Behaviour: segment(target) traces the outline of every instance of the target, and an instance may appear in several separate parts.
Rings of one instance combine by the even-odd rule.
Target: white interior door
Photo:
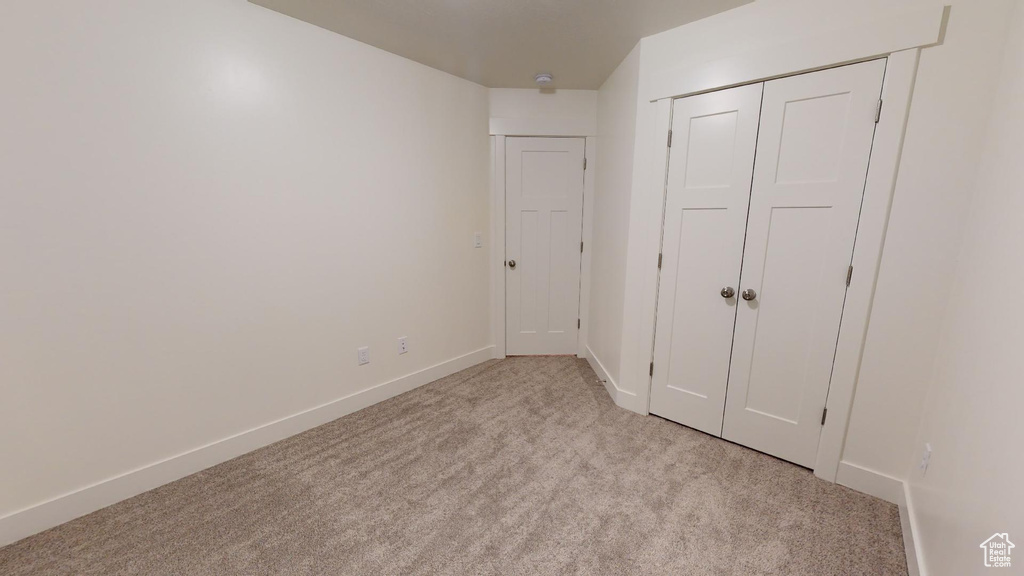
[[[884,59],[765,82],[740,287],[751,292],[739,299],[723,433],[726,438],[807,467],[814,464],[845,298],[848,268],[851,263],[885,64]]]
[[[743,248],[761,101],[762,83],[676,100],[673,105],[673,142],[670,157],[656,331],[654,367],[650,403],[650,412],[717,436],[721,435]]]
[[[506,354],[514,355],[576,354],[578,335],[585,139],[578,138],[507,138],[506,144]]]

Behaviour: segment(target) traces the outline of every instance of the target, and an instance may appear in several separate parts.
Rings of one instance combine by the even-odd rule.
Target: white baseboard
[[[908,485],[903,481],[870,469],[843,461],[839,465],[836,478],[836,483],[890,502],[898,506],[909,576],[927,576],[916,540],[916,523]]]
[[[594,371],[603,382],[605,387],[613,401],[617,406],[642,414],[647,415],[646,406],[640,406],[638,395],[620,388],[594,353],[592,349],[588,346],[586,349],[586,359]]]
[[[898,504],[909,576],[928,576],[916,535],[918,533],[909,484],[903,483],[902,496]]]
[[[642,415],[648,415],[647,407],[645,403],[642,403],[641,398],[634,393],[619,388],[616,403],[620,407]]]
[[[843,461],[841,461],[838,468],[836,479],[836,483],[873,496],[894,504],[899,504],[903,497],[904,488],[902,481],[876,471]]]
[[[610,375],[589,346],[586,347],[586,358],[589,364],[603,384],[612,400],[616,401],[618,390],[613,378]]]
[[[111,478],[12,513],[0,519],[0,547],[126,499],[328,422],[493,358],[493,345],[472,352],[304,411]]]

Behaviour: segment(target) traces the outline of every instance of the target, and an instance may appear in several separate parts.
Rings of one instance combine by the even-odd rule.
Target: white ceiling
[[[752,0],[253,0],[249,1],[489,87],[516,88],[534,87],[533,75],[547,71],[555,75],[554,87],[565,89],[597,89],[641,38],[745,4]]]

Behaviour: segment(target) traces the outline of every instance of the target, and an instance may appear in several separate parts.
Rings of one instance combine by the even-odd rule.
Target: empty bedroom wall
[[[491,134],[516,135],[586,136],[594,134],[597,110],[597,91],[591,90],[525,89],[492,88],[488,90]]]
[[[588,337],[588,355],[597,361],[614,384],[619,380],[622,325],[622,313],[625,282],[626,250],[628,235],[630,190],[632,178],[636,117],[636,103],[641,45],[637,44],[601,87],[597,97],[597,170],[595,183],[592,251],[590,309]]]
[[[432,366],[482,350],[470,359],[490,357],[488,291],[488,94],[485,88],[239,0],[112,0],[100,2],[18,0],[0,4],[0,67],[4,72],[0,128],[0,386],[0,521],[12,513]],[[356,347],[371,346],[371,364],[356,366]],[[396,338],[408,336],[410,351],[399,357]],[[485,249],[474,249],[473,233],[484,233]]]
[[[937,347],[940,324],[964,230],[974,179],[977,173],[1005,40],[1007,23],[1014,0],[946,1],[951,6],[943,45],[922,49],[902,158],[850,422],[842,460],[904,481],[909,461],[920,455],[921,446],[914,441]]]
[[[980,544],[996,532],[1007,533],[1019,548],[1024,530],[1024,499],[1021,495],[1024,473],[1019,454],[1024,431],[1019,409],[1024,403],[1024,389],[1021,385],[1024,363],[1019,344],[1024,340],[1024,309],[1016,302],[1015,293],[1024,283],[1020,249],[1024,241],[1024,166],[1020,163],[1024,146],[1024,2],[1017,0],[1001,73],[1001,81],[993,103],[987,137],[981,147],[982,160],[973,192],[973,203],[966,221],[964,238],[943,319],[934,369],[930,372],[929,395],[917,441],[934,449],[926,473],[913,460],[909,483],[917,524],[917,542],[924,555],[927,573],[933,576],[981,573],[984,569]],[[1014,553],[1014,566],[1023,559]]]

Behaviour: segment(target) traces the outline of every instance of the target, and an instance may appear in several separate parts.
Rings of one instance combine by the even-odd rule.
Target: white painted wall
[[[587,337],[590,353],[601,366],[614,385],[619,380],[623,302],[625,286],[626,251],[628,235],[630,190],[632,178],[636,120],[636,105],[640,59],[640,46],[638,43],[597,92],[598,169],[596,173],[591,270],[590,321]]]
[[[244,0],[111,0],[100,2],[5,2],[0,5],[0,109],[5,110],[0,133],[0,332],[2,399],[0,407],[0,517],[84,487],[488,346],[488,249],[473,249],[473,232],[488,233],[488,93],[485,88],[250,4]],[[372,364],[357,368],[355,347],[370,345]],[[398,357],[395,338],[408,336],[411,352]]]
[[[969,192],[977,169],[1005,36],[1007,17],[1012,0],[988,0],[984,2],[952,2],[944,44],[922,51],[898,179],[847,438],[842,460],[904,480],[908,460],[915,451],[914,440],[933,362],[944,304],[947,298],[970,198]]]
[[[490,134],[501,134],[552,136],[596,136],[597,100],[597,90],[515,89],[492,88],[488,90],[490,111]]]
[[[899,14],[924,6],[952,4],[945,44],[923,50],[918,77],[861,372],[843,460],[900,479],[906,478],[906,464],[912,453],[929,370],[933,362],[942,307],[946,297],[969,196],[966,192],[975,173],[1011,0],[972,1],[968,0],[930,1],[762,0],[642,40],[638,100],[638,119],[632,185],[621,348],[620,388],[639,394],[645,406],[649,383],[650,340],[650,313],[643,305],[645,295],[653,290],[661,198],[653,195],[651,164],[665,150],[648,96],[652,75],[792,42],[795,38],[827,36],[827,32]]]
[[[910,476],[910,493],[917,524],[917,539],[929,576],[984,573],[980,544],[996,532],[1007,532],[1019,549],[1024,542],[1024,460],[1019,449],[1024,442],[1024,423],[1019,412],[1024,403],[1024,386],[1020,385],[1024,371],[1024,309],[1016,301],[1016,291],[1024,282],[1020,251],[1024,241],[1024,165],[1020,162],[1024,155],[1024,4],[1018,0],[1011,22],[1011,33],[987,136],[980,147],[982,160],[973,189],[973,203],[965,224],[964,240],[942,321],[937,359],[929,380],[929,394],[917,446],[929,442],[934,450],[926,476],[914,464]],[[1024,564],[1024,557],[1013,551],[1012,558],[1018,572]]]

